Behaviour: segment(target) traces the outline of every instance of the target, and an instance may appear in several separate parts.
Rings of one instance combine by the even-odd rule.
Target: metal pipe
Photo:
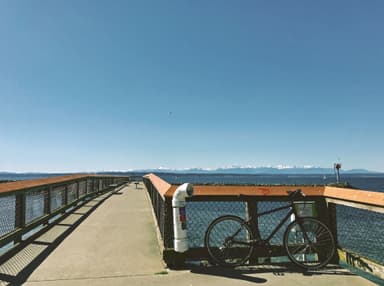
[[[189,248],[188,243],[187,230],[186,213],[185,209],[186,203],[186,198],[193,195],[193,184],[185,183],[177,188],[174,194],[172,199],[173,215],[174,242],[174,248],[176,252],[186,252]]]

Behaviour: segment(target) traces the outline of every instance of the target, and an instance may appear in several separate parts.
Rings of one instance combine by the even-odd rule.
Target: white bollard
[[[174,247],[175,251],[181,253],[187,251],[189,248],[188,244],[186,214],[185,210],[186,202],[186,198],[192,196],[193,192],[193,184],[185,183],[177,188],[173,196],[172,202],[173,212],[173,218],[174,240]]]

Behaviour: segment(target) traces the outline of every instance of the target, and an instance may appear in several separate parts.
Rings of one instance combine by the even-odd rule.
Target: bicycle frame
[[[274,229],[266,239],[262,239],[258,234],[256,239],[252,240],[249,242],[244,242],[236,241],[237,244],[255,245],[261,242],[263,243],[268,242],[272,239],[272,238],[284,224],[291,216],[293,213],[297,218],[297,215],[293,205],[293,203],[292,204],[281,207],[276,208],[257,214],[255,218],[256,219],[259,217],[263,216],[280,211],[286,209],[291,209],[288,213],[280,222]],[[250,225],[253,220],[253,218],[252,218],[244,222],[248,225]],[[233,238],[241,231],[241,227],[236,233],[231,236]]]
[[[251,263],[257,256],[255,251],[259,251],[259,248],[265,248],[266,252],[265,255],[274,255],[274,247],[269,243],[280,229],[284,229],[287,222],[289,223],[284,233],[283,246],[289,259],[297,265],[306,269],[315,269],[325,266],[332,258],[335,253],[336,248],[333,236],[327,225],[315,218],[300,216],[295,204],[303,201],[299,201],[294,200],[295,196],[292,194],[290,202],[283,206],[271,209],[252,215],[252,217],[246,220],[233,215],[225,215],[217,218],[210,224],[206,232],[205,241],[210,257],[220,265],[229,266],[235,266],[244,264],[248,261]],[[263,240],[256,226],[256,220],[260,217],[269,215],[283,210],[287,210],[282,218],[277,221],[271,232],[262,237],[269,236]],[[290,221],[291,215],[295,215],[295,220]],[[254,201],[247,199],[248,204]]]

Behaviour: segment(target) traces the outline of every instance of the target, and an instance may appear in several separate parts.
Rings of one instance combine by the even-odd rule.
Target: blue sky
[[[12,1],[0,1],[0,171],[79,171],[122,170],[161,167],[179,168],[194,167],[213,168],[230,165],[309,165],[331,167],[339,158],[346,169],[359,168],[384,171],[384,36],[384,2],[380,1],[179,1],[83,1]]]

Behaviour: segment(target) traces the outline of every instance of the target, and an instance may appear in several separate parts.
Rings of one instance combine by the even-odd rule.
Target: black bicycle
[[[272,209],[258,214],[256,218],[262,216],[286,209],[290,209],[288,213],[280,222],[272,232],[266,239],[261,239],[258,233],[254,234],[251,230],[252,219],[246,221],[237,216],[229,215],[220,216],[211,222],[206,231],[205,236],[205,245],[213,261],[220,265],[228,267],[233,267],[245,264],[250,258],[256,245],[260,245],[268,247],[271,239],[290,217],[292,214],[296,217],[287,227],[284,234],[283,244],[290,260],[297,265],[305,269],[317,269],[323,267],[330,262],[335,253],[335,240],[330,230],[323,222],[311,217],[300,217],[297,213],[294,202],[306,196],[299,190],[297,190],[293,192],[289,192],[290,204],[285,206]]]

